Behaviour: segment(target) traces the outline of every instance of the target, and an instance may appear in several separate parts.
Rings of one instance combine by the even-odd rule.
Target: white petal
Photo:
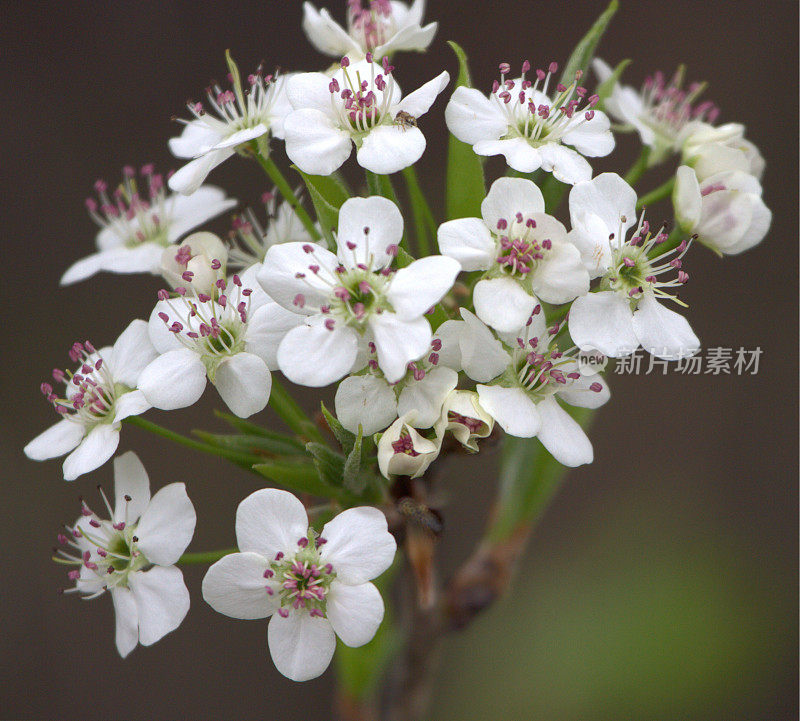
[[[450,77],[448,72],[444,71],[433,79],[427,82],[415,91],[411,93],[393,108],[394,111],[402,110],[416,118],[426,114],[438,96],[448,84]]]
[[[373,638],[383,620],[384,612],[384,604],[380,592],[371,582],[355,585],[347,585],[334,580],[326,599],[326,612],[335,632],[346,646],[353,647],[363,646]]]
[[[347,159],[351,152],[351,142],[350,135],[339,127],[329,115],[312,108],[303,108],[288,114],[284,124],[284,131],[286,138],[286,152],[290,159],[303,171],[310,174],[329,175],[339,168]]]
[[[486,270],[490,267],[495,256],[495,241],[493,235],[482,220],[478,218],[462,218],[445,222],[439,226],[437,234],[439,249],[442,254],[458,261],[464,271]]]
[[[540,263],[534,272],[531,282],[532,288],[538,298],[546,302],[557,304],[566,303],[589,291],[590,279],[582,260],[581,255],[577,248],[568,242],[554,242],[551,249],[546,253],[544,261]]]
[[[138,319],[131,322],[115,342],[109,363],[115,381],[122,383],[130,388],[136,388],[140,374],[146,366],[156,358],[158,354],[149,337],[148,323],[143,320]]]
[[[555,399],[551,396],[538,403],[537,408],[541,418],[541,427],[537,435],[540,441],[556,460],[566,466],[573,467],[593,462],[593,449],[590,441],[581,427],[564,409],[560,407]]]
[[[675,360],[696,354],[700,347],[700,343],[685,317],[665,307],[651,293],[646,293],[641,299],[633,316],[633,329],[643,347],[654,356],[669,360]]]
[[[236,152],[231,148],[213,150],[187,163],[169,178],[168,185],[174,191],[187,195],[196,191],[202,184],[210,172]]]
[[[129,525],[137,522],[147,506],[151,499],[148,475],[141,461],[134,452],[129,451],[113,459],[114,471],[115,503],[113,518],[114,522],[127,521]],[[131,499],[126,501],[126,496]]]
[[[277,489],[262,489],[251,494],[239,504],[236,515],[236,527],[237,545],[240,551],[255,552],[272,561],[278,552],[291,553],[298,549],[298,540],[306,536],[308,531],[308,520],[305,508],[298,498],[289,492]]]
[[[105,423],[95,427],[71,453],[66,458],[63,465],[64,480],[74,480],[79,476],[94,470],[104,464],[115,452],[119,443],[119,431],[110,424]]]
[[[139,539],[138,545],[148,560],[157,565],[166,566],[176,563],[192,539],[196,522],[195,510],[186,492],[185,483],[171,483],[158,491],[153,497],[142,515],[135,533]]]
[[[83,439],[85,432],[85,427],[79,422],[64,418],[40,434],[25,446],[24,452],[29,459],[41,461],[61,456],[73,450]]]
[[[394,173],[412,165],[420,159],[426,149],[426,139],[418,127],[392,124],[379,126],[369,132],[357,152],[357,162],[364,168],[374,173],[384,175]]]
[[[448,129],[454,136],[463,142],[473,145],[483,140],[494,140],[499,138],[506,132],[508,125],[503,112],[489,99],[476,89],[462,86],[455,90],[445,110],[445,118]]]
[[[115,614],[116,638],[115,638],[117,650],[122,658],[126,658],[138,643],[138,613],[135,599],[130,589],[123,587],[111,588],[111,592]]]
[[[420,317],[430,308],[436,305],[451,288],[461,268],[457,260],[444,256],[430,256],[413,261],[410,265],[400,269],[392,276],[386,295],[399,319],[409,320]]]
[[[602,157],[611,153],[615,146],[615,140],[610,128],[609,118],[601,111],[595,110],[591,120],[586,121],[583,116],[562,136],[562,142],[572,146],[581,154],[590,157]]]
[[[81,281],[99,272],[104,271],[127,274],[132,273],[157,273],[162,250],[161,246],[155,243],[146,242],[133,248],[123,246],[100,251],[81,259],[68,268],[60,280],[60,285],[67,285]]]
[[[439,365],[458,371],[463,369],[461,357],[460,342],[460,337],[465,327],[464,321],[449,320],[440,325],[434,334],[434,339],[439,339],[441,342],[441,347],[438,352],[439,358]]]
[[[350,585],[361,584],[376,578],[392,565],[396,550],[395,538],[389,533],[386,518],[382,511],[370,506],[362,506],[345,510],[324,525],[320,535],[327,541],[321,548],[320,556],[323,563],[331,563],[340,583]]]
[[[769,230],[772,219],[772,214],[761,198],[754,195],[750,195],[751,206],[751,221],[749,226],[742,236],[740,240],[722,249],[725,254],[738,254],[753,247],[762,241]]]
[[[269,569],[269,560],[257,553],[245,552],[228,554],[212,565],[203,578],[202,587],[203,598],[214,610],[229,617],[248,620],[265,618],[275,612],[279,606],[279,596],[275,589],[270,595],[266,587],[272,587],[263,574]]]
[[[271,374],[264,360],[258,356],[247,352],[240,352],[221,362],[216,370],[213,382],[223,400],[234,414],[241,418],[246,418],[264,409],[269,399],[272,382]]]
[[[530,438],[534,436],[540,431],[541,421],[537,406],[521,388],[507,388],[496,386],[477,385],[481,407],[509,434],[518,437]]]
[[[374,51],[375,58],[379,59],[386,55],[390,55],[398,51],[416,51],[421,52],[427,49],[434,37],[438,26],[435,22],[419,28],[418,24],[407,26],[402,28],[384,44],[376,47]],[[398,3],[393,3],[393,7],[397,4]]]
[[[592,168],[582,155],[571,149],[557,143],[548,143],[539,149],[542,157],[542,168],[552,172],[555,178],[564,183],[572,185],[591,178]]]
[[[140,390],[136,390],[123,394],[115,401],[114,408],[114,424],[118,423],[128,417],[141,414],[149,410],[152,406]]]
[[[310,615],[304,611],[294,611],[286,619],[279,614],[272,615],[268,630],[268,640],[271,657],[278,671],[291,680],[300,682],[318,677],[328,668],[336,646],[336,637],[329,621],[325,618]]]
[[[269,132],[269,127],[262,123],[250,128],[244,128],[227,135],[214,145],[214,151],[234,148],[247,142],[253,140],[262,136]]]
[[[613,291],[592,292],[576,299],[571,307],[568,326],[571,337],[577,346],[584,350],[597,350],[609,357],[621,357],[633,353],[639,345],[639,341],[633,329],[633,315],[628,302],[624,297]]]
[[[588,376],[583,376],[574,380],[562,390],[557,391],[558,397],[570,405],[594,409],[603,405],[610,399],[610,393],[607,382],[600,374]],[[601,387],[598,392],[589,387],[596,383]],[[575,370],[579,372],[577,364],[575,364]],[[563,372],[568,372],[565,368]]]
[[[129,577],[129,585],[135,599],[139,616],[139,642],[146,646],[153,644],[178,627],[188,612],[190,604],[190,597],[180,570],[174,566],[165,567],[155,566],[148,571],[131,573]]]
[[[331,291],[331,279],[335,277],[335,270],[339,263],[336,256],[329,251],[315,244],[298,242],[290,242],[270,247],[266,254],[263,265],[257,274],[258,280],[265,292],[277,303],[289,311],[300,314],[310,315],[318,312],[320,307],[328,302]],[[311,266],[319,267],[317,274],[311,270]],[[302,296],[302,304],[298,304],[298,296]],[[303,274],[301,278],[296,277],[298,273]],[[312,250],[307,253],[303,248]]]
[[[402,416],[411,413],[415,413],[415,427],[421,429],[430,428],[439,419],[444,402],[447,397],[456,387],[458,380],[458,374],[454,370],[444,367],[436,367],[427,373],[421,381],[409,381],[398,397],[397,404],[397,413]]]
[[[190,196],[181,195],[173,196],[169,199],[169,207],[170,221],[168,229],[169,242],[174,243],[186,233],[237,205],[237,200],[225,197],[225,191],[213,186],[205,185],[200,187]]]
[[[702,197],[700,187],[694,170],[688,166],[680,166],[676,172],[676,180],[672,196],[672,200],[678,222],[681,228],[687,232],[693,232],[700,220],[702,208]]]
[[[591,180],[578,183],[570,190],[569,199],[570,220],[573,227],[581,224],[583,217],[594,215],[603,222],[605,229],[605,241],[610,233],[614,233],[616,238],[619,234],[620,226],[627,231],[637,220],[636,208],[637,196],[633,188],[616,173],[602,173]],[[623,216],[625,221],[620,221]]]
[[[325,325],[326,317],[320,314],[309,319],[308,323],[293,329],[286,334],[278,349],[277,359],[279,367],[286,377],[294,383],[311,387],[323,387],[338,380],[350,371],[354,364],[358,351],[358,337],[355,331],[338,321],[330,331]]]
[[[304,2],[302,27],[310,43],[321,53],[339,58],[354,51],[359,52],[359,48],[344,29],[330,17],[328,11],[324,9],[319,12],[310,2]]]
[[[545,207],[543,196],[540,189],[532,181],[521,178],[504,178],[497,180],[493,183],[486,197],[481,204],[481,213],[487,227],[493,232],[497,229],[498,221],[503,220],[511,224],[518,212],[527,217],[533,214],[544,213]]]
[[[194,120],[185,124],[181,135],[169,139],[169,150],[178,158],[193,158],[206,152],[220,140],[220,134],[210,128],[208,124],[201,120]]]
[[[185,347],[178,350],[168,351],[157,358],[144,369],[139,380],[139,388],[154,407],[164,410],[171,410],[187,407],[197,402],[202,395],[206,385],[206,368],[197,354]]]
[[[388,427],[397,416],[397,401],[394,393],[385,380],[371,375],[346,377],[338,386],[335,397],[336,416],[345,428],[353,433],[357,433],[361,424],[364,436],[371,435]]]
[[[519,137],[508,139],[486,140],[476,143],[473,147],[475,153],[486,156],[503,155],[511,168],[523,173],[531,173],[543,166],[543,157],[540,149],[532,147],[527,140]]]
[[[249,317],[245,339],[247,352],[254,354],[263,359],[269,369],[278,370],[277,353],[280,342],[290,330],[303,323],[304,316],[294,313],[273,302],[269,302],[268,304],[260,307]]]
[[[424,317],[406,321],[401,319],[393,313],[385,311],[380,314],[373,315],[369,322],[377,349],[378,363],[390,384],[398,381],[405,375],[408,363],[420,358],[428,351],[432,337],[430,326]]]
[[[403,232],[403,219],[398,207],[391,201],[378,195],[367,198],[350,198],[340,207],[337,242],[338,257],[345,266],[352,268],[359,264],[370,265],[379,269],[388,266],[392,261],[394,255],[387,253],[387,247],[400,245]]]
[[[465,308],[461,308],[461,314],[464,319],[463,329],[459,337],[460,356],[462,368],[470,378],[479,382],[489,382],[504,372],[511,362],[511,358],[502,345],[494,336],[487,326]]]
[[[537,299],[529,293],[516,281],[510,278],[495,278],[489,280],[485,279],[478,282],[474,289],[473,298],[476,314],[483,321],[497,330],[503,332],[515,332],[526,323],[537,303]]]

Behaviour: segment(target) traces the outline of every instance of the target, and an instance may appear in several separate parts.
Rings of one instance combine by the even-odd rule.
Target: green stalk
[[[240,452],[218,447],[190,438],[138,416],[130,416],[123,421],[160,436],[180,445],[199,451],[227,459],[249,468],[254,464],[262,462],[263,458]]]
[[[203,552],[189,553],[185,553],[177,560],[177,565],[198,565],[211,564],[230,554],[238,552],[238,548],[228,548],[219,550]]]
[[[660,186],[649,193],[641,197],[636,204],[636,209],[640,210],[657,202],[671,195],[675,182],[675,175]]]
[[[649,146],[644,146],[639,157],[629,170],[624,177],[624,179],[629,185],[634,186],[642,176],[648,168],[648,164],[650,156],[650,150]]]
[[[258,152],[256,146],[254,146],[254,155],[257,160],[265,172],[278,189],[283,197],[293,209],[308,232],[315,241],[320,239],[321,235],[310,216],[302,205],[288,182],[270,156],[265,158]]]
[[[298,404],[282,384],[273,376],[272,387],[269,400],[269,404],[292,431],[301,436],[321,443],[325,441],[318,427]],[[263,462],[263,458],[257,462]]]

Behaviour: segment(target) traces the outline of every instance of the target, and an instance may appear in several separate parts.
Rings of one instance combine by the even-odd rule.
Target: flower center
[[[339,125],[355,136],[357,140],[379,125],[393,122],[390,112],[395,91],[395,84],[391,74],[393,69],[388,63],[388,58],[383,58],[383,73],[375,74],[375,67],[370,53],[366,56],[370,66],[370,78],[362,78],[359,70],[354,73],[347,71],[351,61],[345,56],[341,60],[343,88],[336,77],[329,82],[329,90],[331,94],[331,102],[334,113],[339,119]]]
[[[160,311],[158,316],[183,345],[200,355],[212,380],[216,370],[222,360],[243,350],[249,314],[250,298],[253,289],[243,288],[239,275],[232,275],[233,288],[229,290],[227,280],[219,277],[214,284],[216,299],[205,293],[189,294],[185,286],[175,288],[175,296],[171,297],[167,290],[159,290],[158,299],[167,302],[171,312]],[[186,270],[181,277],[188,284],[192,284],[193,272]],[[212,269],[219,270],[222,264],[216,259],[211,262]]]
[[[135,169],[127,165],[123,170],[123,182],[109,196],[107,184],[101,180],[96,181],[94,185],[98,198],[87,198],[85,203],[91,218],[103,229],[110,229],[119,239],[119,244],[128,247],[135,247],[146,242],[152,242],[166,247],[169,242],[167,234],[170,218],[170,203],[167,198],[162,175],[154,173],[153,164],[142,166],[140,173],[141,183],[137,182]]]
[[[663,227],[656,233],[651,233],[649,224],[642,215],[638,226],[631,238],[619,244],[614,244],[612,235],[612,262],[609,270],[602,280],[600,286],[601,290],[613,290],[622,294],[629,299],[634,310],[643,295],[648,292],[662,298],[669,298],[681,304],[676,295],[671,294],[668,290],[684,285],[690,276],[682,270],[682,259],[694,239],[684,240],[673,250],[651,259],[650,256],[653,250],[668,240],[668,236]],[[658,278],[663,275],[677,271],[677,275],[668,279]]]
[[[396,29],[390,0],[368,0],[368,6],[363,9],[361,0],[348,0],[348,20],[349,34],[356,39],[365,51],[371,51],[383,44],[395,33]]]
[[[147,568],[151,564],[137,547],[136,523],[128,520],[127,505],[132,499],[125,495],[126,509],[124,520],[117,523],[102,519],[83,501],[80,513],[86,522],[80,526],[65,526],[67,533],[58,535],[59,545],[53,558],[57,563],[75,567],[67,573],[69,579],[76,582],[76,586],[68,591],[90,594],[87,598],[93,598],[114,587],[127,587],[130,573]],[[99,488],[101,495],[109,515],[114,516],[105,493]]]
[[[527,60],[523,63],[521,76],[518,80],[507,79],[506,75],[510,72],[510,64],[500,63],[501,80],[494,82],[491,96],[507,116],[509,130],[504,139],[522,137],[535,147],[552,142],[557,142],[567,132],[592,119],[594,115],[593,107],[600,101],[597,94],[587,97],[587,90],[577,83],[583,75],[581,70],[576,72],[575,79],[568,87],[559,82],[556,86],[556,94],[551,101],[548,92],[551,77],[558,69],[558,63],[550,63],[547,73],[540,69],[535,70],[536,80],[532,81],[526,77],[532,66]]]
[[[307,611],[312,616],[326,616],[326,598],[336,574],[331,564],[322,564],[319,548],[326,542],[324,538],[318,537],[313,529],[309,527],[307,536],[298,540],[298,551],[290,557],[280,551],[263,575],[270,580],[265,589],[270,596],[278,593],[281,606],[278,613],[284,617],[288,616],[290,609]]]
[[[64,397],[60,397],[54,390],[50,383],[41,383],[40,390],[48,401],[52,403],[57,413],[83,425],[89,430],[100,423],[111,422],[114,416],[113,410],[116,399],[131,389],[121,384],[115,383],[111,371],[90,342],[75,342],[69,352],[70,360],[82,363],[74,372],[68,370],[54,369],[52,374],[55,381],[65,385]]]
[[[502,273],[522,278],[528,275],[553,247],[550,239],[541,239],[536,237],[536,221],[532,218],[526,218],[519,211],[510,222],[506,219],[500,219],[497,224],[497,229],[500,234],[496,236],[496,243],[497,251],[496,264]]]

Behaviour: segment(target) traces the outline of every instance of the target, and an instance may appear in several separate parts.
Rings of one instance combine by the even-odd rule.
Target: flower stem
[[[207,444],[188,437],[137,416],[129,416],[124,422],[138,427],[167,439],[173,442],[198,451],[225,458],[245,467],[250,468],[253,464],[262,462],[263,458]]]
[[[239,550],[235,548],[222,549],[211,551],[191,553],[185,553],[177,560],[177,565],[196,565],[211,564],[231,553],[235,553]]]
[[[639,157],[629,170],[624,177],[624,179],[629,185],[634,186],[648,168],[650,154],[650,150],[649,146],[644,146]]]
[[[640,210],[657,202],[671,195],[675,182],[675,175],[660,186],[649,193],[641,197],[636,204],[636,209]]]
[[[257,160],[283,197],[289,204],[295,212],[305,228],[315,241],[320,239],[321,235],[310,216],[302,205],[286,179],[270,156],[264,157],[256,151],[254,154]]]
[[[292,431],[299,435],[311,440],[324,443],[324,439],[318,427],[301,408],[282,384],[273,376],[272,388],[270,395],[269,404]]]

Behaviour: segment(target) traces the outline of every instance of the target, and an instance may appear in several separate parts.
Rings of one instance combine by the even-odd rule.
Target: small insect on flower
[[[417,118],[406,111],[401,110],[396,115],[393,123],[405,131],[407,129],[413,127],[417,127]]]

